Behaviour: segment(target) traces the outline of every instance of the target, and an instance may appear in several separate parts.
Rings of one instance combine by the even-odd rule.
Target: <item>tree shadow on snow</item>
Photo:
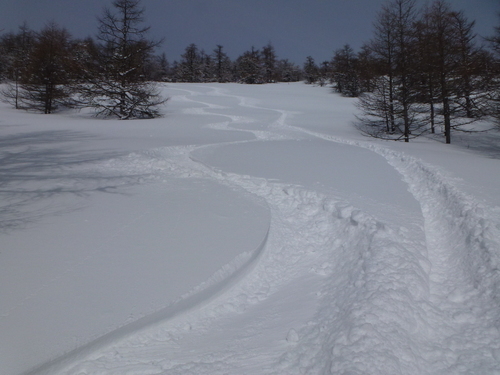
[[[52,130],[46,131],[28,132],[5,136],[0,138],[0,233],[23,227],[38,220],[42,217],[67,212],[69,208],[62,208],[50,203],[49,199],[57,196],[68,195],[84,197],[93,192],[119,193],[118,188],[136,183],[140,176],[134,175],[125,175],[97,167],[98,163],[124,155],[116,152],[98,151],[85,151],[75,146],[82,142],[95,140],[95,137],[82,132],[66,130]]]
[[[460,137],[460,145],[470,150],[481,154],[493,159],[500,159],[500,132],[493,130],[487,133],[472,134],[473,133]]]
[[[453,146],[462,148],[487,157],[493,159],[500,159],[500,131],[493,129],[486,132],[460,132],[458,131],[453,133],[451,142]],[[431,138],[444,144],[445,140],[443,136],[428,136]]]

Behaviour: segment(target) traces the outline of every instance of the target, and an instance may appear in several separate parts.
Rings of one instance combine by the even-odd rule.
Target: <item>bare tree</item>
[[[411,62],[413,54],[412,49],[415,43],[414,25],[416,20],[415,0],[394,0],[394,10],[392,14],[396,28],[396,35],[395,35],[397,50],[397,57],[396,61],[397,73],[399,80],[398,98],[401,103],[403,121],[404,123],[404,137],[405,143],[409,141],[411,130],[411,106],[413,102],[412,96],[414,95],[412,91],[412,71]]]
[[[213,59],[211,55],[207,54],[203,49],[200,53],[201,71],[201,81],[204,82],[213,82],[217,81],[216,76],[215,68],[215,64]]]
[[[377,62],[370,65],[377,68],[379,78],[371,81],[373,85],[371,92],[360,98],[359,105],[366,116],[361,122],[365,124],[372,121],[371,133],[393,139],[403,139],[406,143],[412,138],[422,134],[424,119],[418,115],[421,111],[420,104],[416,102],[415,79],[417,75],[414,61],[416,40],[415,35],[415,26],[417,14],[414,0],[394,0],[383,6],[375,24],[375,34],[370,44],[364,48],[370,50],[370,58]],[[381,127],[380,131],[373,131],[377,126]]]
[[[465,98],[464,106],[472,117],[471,87],[472,79],[468,65],[472,59],[473,43],[473,24],[468,22],[462,12],[454,12],[445,0],[437,0],[425,11],[424,16],[430,37],[428,41],[430,48],[431,65],[437,74],[437,95],[442,107],[445,140],[447,144],[451,143],[451,130],[458,127],[461,123],[453,125],[452,120],[459,97]]]
[[[394,19],[391,15],[391,10],[386,5],[379,14],[374,26],[374,35],[369,45],[374,57],[379,63],[380,70],[379,74],[387,78],[383,80],[384,87],[379,90],[375,90],[375,93],[379,92],[384,92],[382,100],[388,103],[381,108],[385,111],[378,116],[387,120],[387,125],[386,130],[388,134],[393,134],[396,130],[395,97],[396,55],[396,44]]]
[[[498,126],[500,126],[500,26],[494,28],[495,34],[487,38],[487,40],[493,52],[490,56],[483,59],[490,61],[485,65],[489,66],[486,70],[488,71],[488,86],[489,90],[488,99],[488,114],[495,118]]]
[[[19,29],[18,33],[10,33],[3,36],[0,42],[1,47],[0,56],[2,60],[2,77],[7,80],[7,87],[2,92],[4,100],[14,105],[16,109],[20,108],[19,98],[21,87],[20,87],[22,77],[26,76],[25,72],[28,65],[33,46],[35,44],[36,34],[24,23]]]
[[[182,82],[201,82],[203,73],[203,63],[201,53],[200,53],[196,44],[193,43],[186,47],[184,54],[181,55],[181,59],[177,67],[176,71],[177,79]]]
[[[469,22],[463,12],[452,12],[451,16],[453,20],[454,29],[456,34],[456,42],[457,48],[456,52],[459,62],[457,72],[460,77],[456,87],[457,93],[457,97],[456,102],[459,107],[463,109],[465,117],[471,119],[479,116],[479,102],[480,96],[474,97],[477,86],[474,78],[480,74],[479,70],[480,66],[479,62],[480,50],[475,43],[476,34],[474,32],[475,21]]]
[[[84,72],[85,82],[80,89],[80,94],[85,106],[94,107],[98,115],[118,117],[119,119],[142,118],[154,118],[160,115],[158,107],[167,101],[160,96],[157,83],[146,80],[145,67],[153,52],[160,42],[151,41],[146,38],[149,27],[142,26],[144,9],[140,7],[140,0],[116,0],[112,2],[115,13],[106,7],[103,16],[99,20],[99,29],[98,38],[100,42],[99,55],[99,68]]]
[[[252,46],[251,50],[243,53],[236,61],[236,67],[237,73],[240,82],[250,84],[261,84],[265,82],[265,69],[262,62],[262,56],[260,51]]]
[[[315,62],[314,58],[310,56],[308,56],[305,63],[304,64],[303,69],[305,81],[308,84],[312,84],[316,82],[319,78],[319,68]]]
[[[417,87],[419,99],[422,103],[426,103],[429,107],[428,108],[430,127],[430,132],[434,135],[436,127],[436,105],[438,101],[438,95],[439,79],[437,70],[435,67],[435,48],[433,48],[433,35],[429,26],[429,17],[425,15],[415,24],[416,41],[415,48],[416,46],[415,62],[419,68],[417,83],[419,83],[418,88]]]
[[[213,56],[215,67],[215,75],[218,82],[222,83],[231,81],[232,77],[231,70],[231,62],[228,56],[223,50],[223,45],[216,45],[217,48],[213,50]]]
[[[73,62],[71,58],[71,38],[67,30],[52,22],[42,29],[36,36],[31,47],[27,53],[26,57],[15,62],[13,73],[14,77],[14,84],[9,86],[3,93],[6,100],[13,102],[16,108],[29,110],[40,111],[46,114],[52,113],[60,106],[69,106],[73,104],[71,97],[72,92],[70,83],[72,79],[71,73]],[[27,65],[21,67],[17,65],[23,62]]]
[[[145,66],[146,79],[149,81],[163,82],[168,80],[170,69],[170,65],[166,57],[165,52],[160,55],[155,55],[150,57],[147,62]]]
[[[361,48],[357,55],[357,67],[359,87],[360,94],[364,92],[372,92],[375,88],[375,80],[378,75],[378,68],[379,62],[375,58],[372,50],[368,44],[363,44]]]
[[[343,95],[349,97],[357,97],[360,93],[358,69],[358,60],[356,55],[350,45],[346,44],[343,48],[335,51],[334,56],[331,63],[333,76],[333,80],[335,83],[336,90]]]
[[[280,82],[293,82],[300,81],[302,77],[302,71],[300,67],[291,62],[287,59],[282,59],[277,62],[278,68],[278,78]]]
[[[277,58],[276,53],[274,47],[271,43],[269,43],[262,48],[262,62],[264,67],[265,73],[264,71],[265,82],[269,83],[273,83],[277,81]]]
[[[373,79],[373,91],[363,93],[358,97],[357,106],[361,113],[358,117],[357,127],[364,133],[377,138],[385,138],[395,133],[395,127],[394,118],[390,115],[394,113],[394,103],[391,99],[391,86],[390,77],[382,75]]]

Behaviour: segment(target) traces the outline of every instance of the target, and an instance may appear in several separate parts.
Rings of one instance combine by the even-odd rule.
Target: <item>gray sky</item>
[[[301,65],[310,54],[318,63],[331,58],[335,50],[348,43],[356,50],[366,41],[371,38],[373,21],[384,0],[143,0],[147,25],[151,26],[150,36],[154,38],[164,37],[165,41],[159,52],[165,52],[169,61],[177,60],[190,43],[194,43],[209,54],[219,43],[233,60],[251,47],[261,48],[269,42],[273,44],[279,58],[287,58]],[[0,0],[0,30],[15,31],[25,20],[33,30],[40,30],[48,21],[54,21],[68,29],[74,37],[94,36],[97,28],[96,16],[101,15],[103,7],[111,5],[111,0]],[[500,23],[497,14],[500,10],[500,0],[448,0],[454,10],[464,10],[469,20],[476,20],[476,33],[486,36],[493,34],[493,27]],[[427,0],[418,0],[418,4],[425,4]]]

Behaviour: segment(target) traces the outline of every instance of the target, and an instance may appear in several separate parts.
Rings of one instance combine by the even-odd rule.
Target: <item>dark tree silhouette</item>
[[[4,99],[14,104],[15,108],[38,111],[48,114],[52,113],[60,106],[69,106],[73,104],[71,97],[73,62],[71,55],[72,46],[70,34],[63,28],[54,23],[50,23],[41,30],[31,42],[26,41],[31,38],[27,30],[22,30],[18,37],[20,45],[12,66],[12,74],[14,81],[3,91]],[[18,54],[21,50],[27,55],[23,56]],[[31,43],[28,50],[25,43]]]
[[[103,17],[99,19],[99,30],[98,39],[101,43],[98,57],[100,68],[83,72],[86,82],[81,86],[80,93],[85,106],[94,107],[98,115],[118,117],[119,119],[142,118],[154,118],[160,115],[158,107],[166,101],[160,96],[157,84],[146,80],[145,69],[147,63],[150,59],[154,50],[160,43],[145,38],[149,28],[142,26],[144,9],[140,7],[140,0],[115,0],[112,4],[116,13],[106,8]]]

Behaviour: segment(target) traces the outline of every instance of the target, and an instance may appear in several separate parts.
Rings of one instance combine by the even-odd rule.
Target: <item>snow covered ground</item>
[[[24,113],[1,105],[0,133],[0,370],[2,374],[336,374],[500,374],[500,135],[493,133],[459,134],[448,147],[439,140],[420,138],[408,144],[365,138],[354,129],[354,101],[332,94],[329,89],[297,83],[253,86],[233,84],[168,84],[164,93],[170,97],[164,118],[145,121],[96,120],[85,113],[70,112],[52,116]]]

